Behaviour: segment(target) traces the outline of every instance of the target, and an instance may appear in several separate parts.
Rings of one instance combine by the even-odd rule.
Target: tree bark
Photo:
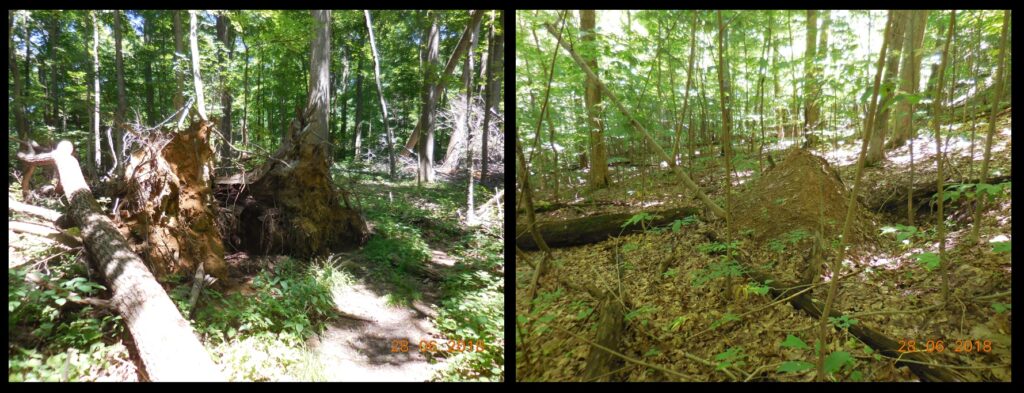
[[[538,222],[537,227],[540,235],[549,247],[568,247],[594,243],[606,240],[611,237],[643,231],[647,228],[671,224],[675,220],[686,216],[700,214],[697,208],[674,208],[664,210],[647,212],[652,216],[661,216],[643,224],[638,223],[623,227],[624,223],[634,216],[634,213],[617,213],[600,215],[560,221]],[[525,233],[529,230],[522,225],[517,225],[516,230],[517,237],[516,242],[519,247],[525,250],[533,250],[538,248],[535,241]]]
[[[997,110],[1003,94],[1004,85],[1008,82],[1009,78],[1005,78],[1004,72],[1006,53],[1008,49],[1007,44],[1008,31],[1011,20],[1010,11],[1005,9],[1000,42],[1000,51],[996,75],[996,85],[995,96],[992,102],[992,109],[989,115],[984,156],[981,171],[981,183],[988,183],[988,177],[989,163],[991,155],[992,140],[995,132],[995,126]],[[971,234],[969,238],[971,242],[977,242],[981,223],[981,213],[984,207],[984,199],[975,208]]]
[[[375,41],[372,25],[371,15],[369,10],[364,10],[365,17],[368,30],[374,63],[375,80],[382,111],[382,120],[385,129],[388,148],[389,175],[391,179],[395,179],[396,171],[396,166],[392,131],[390,126],[387,106],[381,80],[380,71],[380,62]]]
[[[875,114],[872,137],[868,147],[865,165],[871,166],[884,159],[884,141],[887,136],[891,111],[889,103],[891,102],[895,87],[898,83],[897,77],[902,43],[900,39],[903,37],[905,26],[910,16],[910,11],[896,10],[892,29],[886,39],[891,45],[887,57],[881,95],[882,99],[878,106],[879,112]]]
[[[15,120],[18,136],[21,141],[22,150],[28,152],[32,152],[32,148],[28,141],[31,139],[31,133],[28,124],[23,94],[23,88],[24,84],[17,66],[13,40],[13,33],[14,11],[9,9],[9,66],[14,82],[13,97],[13,101]]]
[[[488,42],[489,52],[486,56],[488,63],[486,66],[485,101],[485,109],[482,138],[481,161],[481,179],[485,179],[489,168],[488,156],[489,146],[489,127],[491,116],[491,110],[497,110],[496,107],[502,80],[494,77],[501,73],[503,68],[503,46],[504,38],[503,23],[504,13],[501,9],[498,16],[498,31],[496,35],[493,25],[489,34]]]
[[[471,11],[471,17],[468,25],[456,47],[449,58],[443,71],[437,76],[429,95],[434,97],[436,107],[436,100],[441,97],[446,84],[448,76],[453,72],[458,60],[466,49],[469,43],[469,31],[476,30],[483,16],[483,11]],[[421,114],[412,134],[410,136],[405,145],[402,156],[406,156],[411,153],[414,146],[421,146],[420,142],[420,135],[426,127],[423,123],[425,119],[425,114]],[[424,50],[427,56],[421,57],[421,61],[429,61],[429,42],[425,42]],[[426,97],[430,88],[425,85],[423,96]],[[430,37],[430,29],[424,32],[424,37]]]
[[[425,60],[424,75],[425,86],[422,95],[422,111],[420,119],[422,135],[418,143],[417,150],[419,156],[418,161],[417,180],[418,184],[422,182],[429,183],[433,182],[434,178],[433,158],[435,109],[437,98],[433,86],[438,85],[437,79],[441,78],[436,71],[439,62],[438,55],[439,34],[437,13],[428,11],[431,15],[431,23],[426,33],[425,50],[426,56]]]
[[[819,110],[817,100],[817,78],[815,60],[817,28],[817,10],[807,10],[806,27],[806,49],[804,57],[804,68],[805,72],[804,91],[804,108],[805,116],[804,129],[805,133],[817,126],[819,115]]]
[[[184,95],[184,66],[181,61],[185,56],[184,52],[183,35],[183,30],[180,9],[173,12],[173,23],[175,50],[173,61],[177,88],[174,95],[173,104],[175,110],[179,109],[185,104]]]
[[[55,164],[69,205],[68,212],[74,225],[80,227],[86,249],[95,261],[112,294],[111,303],[122,317],[132,337],[149,379],[153,381],[224,381],[223,376],[193,332],[191,327],[140,258],[130,250],[125,240],[109,218],[103,215],[86,183],[76,159],[72,154],[72,143],[63,140],[52,153],[32,156],[23,154],[20,158],[38,163]]]
[[[208,119],[205,108],[204,88],[200,72],[200,58],[197,37],[198,25],[196,11],[190,11],[190,44],[192,69],[196,98],[197,111],[202,121],[207,121]]]
[[[116,107],[113,129],[114,131],[113,136],[114,154],[118,156],[123,156],[123,137],[126,119],[127,103],[126,99],[125,84],[122,48],[122,27],[121,25],[122,13],[119,9],[113,12],[114,24],[114,33],[116,54],[115,61],[117,84],[117,109]],[[115,169],[118,169],[117,164],[120,160],[115,158]]]
[[[906,94],[914,95],[918,94],[920,79],[919,75],[923,54],[918,50],[923,42],[928,12],[927,10],[913,10],[908,20],[908,26],[903,43],[902,58],[902,63],[900,67],[900,73],[901,77],[899,90]],[[911,123],[914,107],[908,99],[903,99],[896,102],[894,129],[892,137],[888,143],[889,147],[893,148],[902,146],[911,135]]]
[[[609,182],[607,167],[607,150],[605,146],[603,133],[604,127],[600,106],[601,102],[601,94],[596,75],[598,71],[597,59],[596,34],[595,30],[596,20],[595,10],[580,10],[580,42],[586,49],[586,53],[594,54],[583,58],[584,62],[591,70],[594,76],[587,75],[585,87],[585,104],[587,108],[591,164],[589,184],[590,189],[598,189],[607,187]]]
[[[361,132],[363,104],[362,87],[363,78],[362,67],[362,57],[357,60],[356,73],[356,81],[355,112],[353,136],[353,162],[359,162],[361,158],[360,152],[361,148]]]
[[[48,94],[51,101],[51,112],[49,125],[56,127],[60,114],[60,92],[58,88],[59,59],[57,55],[57,47],[59,44],[62,27],[62,20],[59,15],[55,14],[51,18],[49,26],[48,38],[50,69],[51,76],[49,81]]]
[[[218,53],[218,57],[221,64],[220,86],[221,94],[222,118],[219,125],[223,135],[226,139],[222,146],[221,153],[222,159],[226,159],[231,153],[230,145],[234,140],[232,122],[232,104],[233,100],[227,77],[228,67],[233,56],[234,39],[230,23],[229,18],[226,14],[221,14],[217,16],[216,28],[218,38],[226,48],[227,56],[226,62],[222,51]]]
[[[102,165],[102,144],[100,130],[100,65],[98,52],[99,48],[99,21],[96,15],[96,11],[89,11],[92,18],[93,42],[92,48],[93,60],[93,71],[94,93],[93,92],[94,104],[92,114],[95,152],[94,156],[96,173],[100,172]]]

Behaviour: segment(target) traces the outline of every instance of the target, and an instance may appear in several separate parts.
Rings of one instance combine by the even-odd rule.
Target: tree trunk
[[[632,115],[610,90],[597,77],[591,70],[584,61],[562,38],[552,25],[546,23],[545,27],[552,35],[556,37],[557,42],[570,54],[578,66],[591,78],[595,80],[599,88],[603,90],[609,98],[629,120],[631,125],[644,136],[660,158],[666,162],[671,160],[667,154],[653,139],[647,131]],[[698,198],[710,209],[716,217],[722,218],[726,218],[726,212],[721,208],[704,193],[690,177],[678,167],[672,169],[682,181],[685,187],[696,194]],[[592,170],[595,165],[591,165]]]
[[[22,150],[28,152],[33,152],[32,148],[29,142],[31,135],[28,124],[23,94],[23,83],[16,61],[16,55],[14,51],[13,34],[14,11],[9,9],[9,66],[14,82],[13,97],[13,101],[15,120],[18,136],[21,141]]]
[[[559,221],[547,222],[540,222],[536,224],[540,235],[549,247],[565,247],[582,245],[604,241],[611,237],[627,234],[641,232],[648,228],[670,224],[675,220],[686,216],[700,214],[697,208],[674,208],[658,211],[647,212],[652,216],[661,216],[642,224],[638,223],[623,227],[624,223],[634,216],[634,213],[618,213],[599,215]],[[535,241],[527,234],[528,228],[522,225],[517,225],[516,230],[517,238],[516,245],[524,250],[532,250],[538,248]]]
[[[184,57],[183,30],[180,9],[173,12],[173,24],[175,47],[174,57],[173,61],[177,87],[174,96],[173,102],[175,111],[179,109],[185,104],[184,97],[184,64],[181,62]]]
[[[144,69],[143,67],[145,86],[146,110],[146,120],[147,124],[154,125],[159,121],[155,110],[154,93],[154,85],[152,77],[152,61],[143,60],[144,64]],[[151,15],[144,18],[143,22],[144,24],[143,29],[144,33],[143,38],[144,46],[147,53],[151,53],[156,52],[151,49],[152,43],[153,18]]]
[[[928,10],[913,10],[908,19],[908,26],[903,43],[902,55],[903,57],[900,72],[901,77],[899,90],[910,95],[918,94],[920,80],[919,76],[923,55],[919,50],[923,42],[928,14]],[[887,146],[894,148],[902,146],[910,138],[911,130],[911,118],[915,107],[908,98],[896,101],[894,132]]]
[[[343,147],[345,143],[344,130],[347,129],[347,112],[349,99],[347,95],[350,72],[350,61],[347,52],[343,46],[340,51],[341,53],[341,60],[343,67],[342,74],[340,79],[341,87],[339,95],[341,102],[341,123],[339,129],[339,135],[337,139],[338,143],[336,142],[337,150],[332,152],[331,156],[340,161],[343,156]]]
[[[99,48],[99,21],[96,15],[96,11],[89,11],[92,18],[93,36],[92,55],[93,53],[93,71],[94,93],[93,92],[94,104],[92,114],[95,152],[94,156],[96,173],[100,172],[102,165],[102,156],[100,126],[100,65],[98,52]]]
[[[886,38],[891,44],[887,57],[881,95],[882,99],[879,105],[879,112],[875,114],[875,122],[871,140],[868,147],[865,165],[873,165],[884,159],[884,152],[883,145],[888,132],[892,98],[895,88],[899,81],[897,80],[900,54],[905,26],[910,17],[910,11],[896,10],[892,29]]]
[[[120,10],[115,10],[113,14],[114,21],[115,55],[115,61],[117,84],[117,105],[113,127],[114,132],[113,135],[114,154],[118,156],[123,156],[123,137],[126,119],[127,103],[126,98],[122,46],[122,29],[121,25],[122,13]],[[117,164],[121,159],[115,159],[115,169],[118,169]]]
[[[363,77],[362,68],[362,57],[357,60],[356,75],[357,73],[356,81],[355,112],[353,138],[353,162],[359,162],[361,157],[360,151],[361,149],[361,129],[363,105],[362,86]]]
[[[598,322],[595,342],[603,347],[618,351],[622,343],[622,338],[625,328],[624,320],[625,310],[620,302],[610,291],[606,291],[600,299],[597,314]],[[623,361],[618,357],[596,346],[591,346],[590,351],[587,357],[583,380],[587,381],[608,382],[617,380],[612,376],[622,367]]]
[[[313,10],[316,34],[312,42],[308,104],[286,131],[284,142],[275,153],[251,178],[255,179],[249,188],[253,200],[247,203],[240,215],[239,231],[243,240],[243,248],[260,254],[284,252],[303,258],[363,243],[368,235],[368,229],[361,213],[350,204],[347,191],[335,188],[330,175],[329,136],[328,120],[330,97],[329,74],[330,52],[330,10]]]
[[[35,156],[21,156],[37,163],[50,163],[56,165],[64,192],[69,204],[68,212],[73,225],[80,227],[86,249],[95,261],[112,294],[111,303],[123,318],[145,367],[145,371],[151,381],[224,381],[223,376],[193,332],[191,327],[142,261],[128,246],[124,238],[111,221],[102,213],[86,183],[76,159],[72,154],[72,143],[63,140],[52,153]]]
[[[470,31],[476,30],[483,16],[483,11],[471,11],[471,17],[466,29],[448,60],[444,69],[435,79],[425,79],[428,81],[433,80],[437,81],[432,85],[425,83],[423,95],[424,101],[428,96],[432,96],[434,100],[431,110],[436,106],[436,102],[439,98],[443,98],[442,93],[445,87],[448,76],[453,72],[458,60],[470,42]],[[426,129],[424,121],[427,117],[426,113],[422,113],[412,133],[406,143],[401,155],[406,156],[412,152],[412,148],[416,146],[418,151],[424,146],[420,141],[421,132]],[[429,47],[430,41],[426,41],[421,56],[421,67],[423,61],[429,62]],[[432,164],[433,160],[432,154],[430,158],[431,167],[429,171],[431,182],[433,178]],[[429,29],[424,32],[424,37],[431,37]],[[429,69],[423,66],[425,75]],[[424,155],[420,153],[420,159],[425,160]],[[433,134],[432,123],[429,133]],[[429,150],[433,150],[433,141]]]
[[[596,23],[595,10],[580,10],[580,40],[582,45],[588,48],[585,52],[595,54],[584,57],[584,62],[593,72],[595,77],[587,76],[585,88],[585,103],[587,109],[591,160],[589,185],[591,189],[598,189],[607,187],[609,182],[607,167],[607,152],[604,141],[603,133],[604,125],[600,108],[601,100],[601,94],[598,84],[596,75],[598,71],[595,27]]]
[[[228,67],[233,56],[234,39],[230,22],[226,14],[222,14],[217,16],[216,28],[218,37],[225,47],[227,52],[227,60],[225,61],[223,52],[218,54],[219,62],[221,63],[220,88],[221,92],[222,118],[219,124],[220,129],[226,141],[222,144],[221,155],[222,160],[229,157],[231,150],[229,144],[234,141],[232,122],[232,104],[233,100],[230,89],[227,75]]]
[[[58,88],[59,59],[57,56],[57,47],[59,44],[62,25],[60,15],[54,15],[50,22],[48,36],[48,40],[51,78],[50,78],[48,91],[51,102],[51,112],[49,125],[56,127],[60,114],[60,96]]]
[[[433,157],[435,108],[437,99],[434,86],[439,84],[437,81],[439,77],[437,70],[439,63],[438,48],[439,42],[438,19],[436,12],[427,11],[430,13],[431,21],[429,28],[424,36],[427,37],[425,50],[426,56],[425,60],[424,75],[425,86],[422,95],[422,110],[420,121],[422,134],[417,147],[418,159],[417,182],[432,183],[434,179]]]
[[[205,108],[204,90],[200,72],[200,58],[197,37],[197,33],[198,27],[196,11],[189,11],[190,17],[190,44],[192,69],[196,98],[197,111],[202,121],[207,121],[208,119]]]
[[[722,130],[723,162],[726,174],[725,179],[725,200],[726,224],[728,236],[731,237],[730,203],[732,182],[731,153],[732,144],[731,141],[731,131],[732,121],[730,107],[730,103],[732,98],[731,87],[727,82],[729,79],[725,76],[729,71],[728,63],[725,58],[725,51],[727,47],[724,44],[726,32],[722,19],[721,10],[717,10],[718,28],[718,67],[719,91],[721,104],[722,120]]]
[[[817,28],[817,10],[807,10],[806,27],[806,49],[804,59],[805,80],[804,83],[804,108],[805,116],[804,129],[805,133],[817,126],[819,115],[819,110],[817,100],[817,78],[815,60]]]
[[[485,110],[482,136],[481,163],[481,179],[485,179],[488,171],[489,131],[489,127],[491,115],[491,110],[497,110],[496,106],[502,83],[500,79],[494,77],[500,74],[503,68],[503,45],[504,39],[503,22],[504,14],[503,10],[498,12],[498,33],[495,35],[495,29],[493,25],[489,34],[488,42],[489,52],[486,57],[488,61],[486,68],[485,99]]]
[[[394,151],[392,131],[389,124],[389,119],[387,106],[382,86],[380,72],[380,63],[379,56],[375,42],[375,38],[373,33],[371,16],[369,10],[364,10],[367,25],[374,63],[374,68],[376,84],[379,98],[382,110],[382,120],[386,134],[386,142],[388,146],[389,172],[390,179],[395,179],[396,171],[396,165]]]
[[[988,183],[989,162],[991,157],[991,151],[993,136],[995,132],[997,109],[1002,98],[1005,85],[1009,80],[1005,73],[1005,64],[1006,53],[1008,49],[1007,42],[1008,31],[1011,20],[1010,10],[1005,10],[999,48],[1000,50],[995,82],[996,86],[995,95],[992,102],[992,109],[989,115],[984,156],[981,171],[981,183]],[[981,214],[984,207],[984,198],[975,207],[972,228],[969,238],[970,242],[977,243],[979,236],[979,232],[981,225]]]

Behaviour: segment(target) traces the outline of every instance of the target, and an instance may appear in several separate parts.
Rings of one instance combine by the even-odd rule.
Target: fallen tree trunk
[[[595,342],[603,347],[619,351],[624,328],[624,310],[622,304],[616,300],[611,291],[606,291],[600,300],[600,305],[597,312],[599,319],[597,323],[597,332]],[[607,351],[593,345],[587,357],[583,381],[612,382],[613,371],[622,367],[623,361],[618,357]]]
[[[661,216],[642,225],[638,223],[622,227],[625,222],[635,215],[635,213],[617,213],[552,222],[537,222],[537,228],[541,236],[549,247],[566,247],[594,243],[606,240],[610,237],[631,233],[640,232],[647,228],[669,224],[674,220],[685,216],[698,214],[699,210],[695,208],[677,208],[658,211],[646,212],[652,216]],[[516,241],[518,246],[525,250],[536,250],[537,246],[533,239],[527,235],[525,225],[521,227],[517,225],[516,232],[517,236]]]
[[[905,216],[907,207],[907,190],[905,184],[882,183],[881,187],[871,190],[864,194],[865,204],[873,211],[885,210],[901,216]],[[933,180],[913,185],[912,199],[916,200],[915,207],[917,209],[927,205],[933,195],[937,193],[937,184]],[[956,184],[975,184],[980,183],[981,179],[966,179],[958,180],[946,179],[946,186]],[[1012,176],[1008,174],[988,179],[987,184],[996,184],[1012,180]]]
[[[929,363],[933,360],[928,355],[917,352],[899,352],[900,345],[894,340],[862,323],[853,325],[849,326],[848,331],[859,339],[885,356],[903,359],[921,363],[913,363],[897,361],[897,365],[906,366],[924,382],[944,382],[963,380],[947,369],[922,363]],[[749,258],[741,253],[735,253],[734,256],[742,263],[747,266],[746,274],[756,282],[767,283],[771,288],[771,294],[775,299],[791,295],[798,284],[786,283],[775,280],[771,277],[752,268]],[[804,311],[814,319],[819,319],[823,311],[824,303],[814,299],[807,292],[789,300],[793,307]],[[829,316],[839,318],[844,314],[834,308],[829,311]]]
[[[60,213],[50,209],[42,207],[27,204],[16,201],[13,199],[9,198],[9,210],[12,211],[28,214],[46,219],[46,220],[54,222],[58,221],[61,217]]]
[[[72,143],[63,140],[52,153],[33,155],[18,154],[21,160],[38,164],[55,164],[69,204],[68,214],[73,224],[80,227],[86,249],[95,261],[112,294],[111,303],[122,317],[131,335],[150,380],[155,381],[224,381],[223,376],[193,332],[191,327],[140,258],[129,247],[126,241],[108,217],[103,215],[84,179],[78,161],[72,154]]]
[[[35,223],[9,221],[9,230],[20,233],[27,233],[47,238],[58,242],[70,247],[82,247],[81,240],[63,231],[50,226],[43,225]]]
[[[568,208],[584,209],[588,207],[597,206],[628,206],[628,203],[619,201],[589,201],[591,202],[573,203],[556,203],[536,202],[534,213],[543,213]],[[518,209],[516,214],[525,214],[525,210]]]

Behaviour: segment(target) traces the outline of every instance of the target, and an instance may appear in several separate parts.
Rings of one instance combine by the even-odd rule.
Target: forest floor
[[[553,268],[541,279],[531,314],[527,313],[531,268],[521,260],[516,266],[517,317],[525,329],[518,332],[517,379],[528,381],[580,380],[591,346],[567,332],[593,339],[597,326],[598,303],[586,293],[562,286],[562,280],[608,288],[617,283],[614,254],[621,254],[627,323],[619,349],[628,357],[681,373],[686,378],[632,363],[620,364],[611,379],[631,381],[683,380],[694,381],[756,380],[813,381],[818,320],[787,304],[763,295],[764,284],[738,278],[727,291],[720,256],[727,249],[743,250],[760,269],[790,280],[810,253],[808,231],[779,217],[791,213],[789,202],[778,199],[782,206],[768,216],[777,218],[770,226],[735,228],[740,235],[733,243],[714,239],[727,239],[724,222],[711,220],[708,212],[678,220],[675,231],[670,226],[617,237],[599,243],[553,250]],[[862,323],[907,346],[914,340],[918,351],[966,381],[1010,381],[1010,267],[1011,199],[1007,182],[983,211],[979,245],[968,245],[960,240],[971,230],[974,200],[964,188],[946,188],[946,254],[950,264],[951,307],[942,310],[942,276],[919,261],[938,251],[934,214],[926,200],[911,226],[906,215],[880,209],[864,213],[862,228],[875,234],[851,249],[843,263],[844,271],[860,273],[840,281],[834,308],[843,315],[829,331],[827,353],[837,354],[829,379],[845,381],[915,381],[918,377],[857,339],[843,327]],[[610,213],[638,213],[675,207],[705,208],[670,172],[653,167],[614,166],[611,173],[612,187],[594,192],[563,192],[557,200],[579,205],[537,215],[539,221],[553,221]],[[885,162],[865,169],[858,200],[865,201],[889,193],[905,200],[910,174],[909,146],[887,151]],[[979,119],[973,161],[969,151],[970,128],[951,125],[957,136],[948,142],[946,179],[976,178],[984,149],[985,119]],[[733,203],[765,191],[757,157],[738,148],[738,176],[734,176]],[[837,171],[849,195],[860,145],[848,138],[844,145],[823,145],[811,152],[826,158]],[[719,157],[698,157],[688,173],[722,207],[724,191]],[[914,184],[935,183],[934,138],[923,128],[914,144]],[[998,119],[990,167],[994,176],[1010,175],[1010,119],[1008,111]],[[788,232],[760,241],[754,240],[764,231],[784,228]],[[549,186],[542,185],[537,201],[554,202]],[[586,172],[569,172],[577,191]],[[825,300],[828,286],[812,289],[814,299]],[[776,163],[786,158],[785,142],[776,146]],[[539,262],[541,253],[528,251],[526,257]],[[831,275],[822,267],[823,282],[831,282]],[[825,205],[845,211],[845,203]],[[733,213],[754,217],[755,211]],[[617,203],[587,205],[589,201]],[[945,350],[935,350],[940,339]],[[812,214],[820,214],[814,202]],[[835,211],[821,212],[831,218]],[[779,370],[784,363],[791,371]]]
[[[504,341],[503,249],[501,217],[493,218],[477,228],[463,225],[466,188],[464,181],[444,181],[419,187],[414,180],[387,181],[385,174],[336,163],[335,180],[355,197],[374,233],[360,249],[302,261],[285,256],[255,256],[231,251],[225,256],[235,287],[205,290],[191,322],[201,340],[230,381],[430,381],[503,380],[504,376]],[[90,275],[81,249],[67,249],[35,237],[11,232],[9,236],[9,379],[57,381],[132,381],[142,379],[137,370],[138,359],[119,316],[66,301],[75,295],[103,296],[102,286]],[[171,276],[161,281],[185,316],[189,315],[190,279]],[[35,199],[32,203],[62,210],[57,197]],[[489,188],[477,187],[478,205],[493,195]],[[18,182],[9,186],[9,197],[21,200]],[[11,219],[29,219],[15,214]]]

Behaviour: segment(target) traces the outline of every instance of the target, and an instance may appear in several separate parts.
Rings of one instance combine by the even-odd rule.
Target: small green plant
[[[649,319],[649,314],[658,312],[658,307],[644,305],[644,306],[630,311],[626,313],[625,318],[627,322],[633,319],[639,319],[642,326],[647,326]]]
[[[689,226],[695,224],[699,222],[698,218],[694,215],[689,215],[681,219],[674,220],[672,224],[671,223],[672,232],[677,233],[680,231],[682,226]]]
[[[723,316],[714,322],[712,324],[709,328],[713,330],[729,322],[740,320],[737,315],[732,313],[725,313]]]
[[[992,308],[999,314],[1005,313],[1005,312],[1010,310],[1011,308],[1011,304],[1005,303],[996,302],[992,303]]]
[[[855,325],[859,322],[856,318],[852,318],[847,315],[843,315],[839,317],[829,317],[830,322],[834,325],[840,329],[846,330],[851,326]]]
[[[914,256],[917,260],[919,264],[929,272],[933,271],[939,267],[940,263],[939,255],[935,253],[931,252],[925,252],[927,253],[915,254]]]
[[[905,240],[909,239],[918,233],[917,227],[911,226],[907,226],[896,224],[892,226],[886,226],[882,227],[881,232],[883,235],[888,234],[894,234],[897,242],[903,243]]]
[[[763,284],[755,283],[748,283],[744,289],[747,293],[751,293],[757,295],[763,296],[769,293],[771,288],[768,284],[769,284],[774,280],[766,280]]]
[[[1011,253],[1011,247],[1012,245],[1010,241],[1003,241],[999,242],[992,242],[992,251],[999,253]]]
[[[698,251],[707,255],[718,254],[723,253],[729,250],[733,250],[738,247],[740,242],[738,240],[727,243],[715,242],[704,243],[697,246]]]
[[[746,358],[747,356],[740,347],[730,347],[725,351],[716,355],[715,360],[717,361],[716,370],[722,370],[734,366],[741,366],[746,363],[742,359]]]
[[[679,270],[680,269],[673,267],[675,268],[670,268],[661,275],[665,278],[669,278],[674,277],[678,274]]]
[[[665,329],[666,330],[674,332],[678,332],[684,323],[688,320],[688,316],[679,316],[674,319]]]
[[[635,214],[621,225],[621,228],[625,229],[627,227],[631,225],[640,224],[646,231],[646,226],[653,220],[661,218],[661,216],[657,215],[652,215],[645,212],[640,212],[642,213]]]
[[[700,287],[712,280],[723,277],[738,277],[743,275],[743,268],[738,262],[732,259],[721,258],[715,261],[705,268],[697,270],[691,273],[691,284],[696,287]]]

